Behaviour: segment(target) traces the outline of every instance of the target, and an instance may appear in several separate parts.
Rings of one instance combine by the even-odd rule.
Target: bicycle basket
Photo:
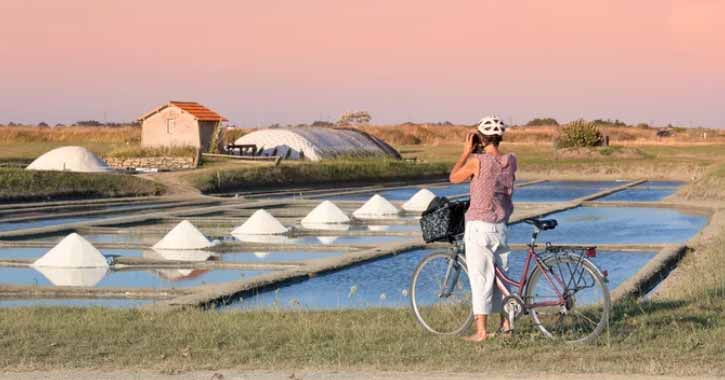
[[[465,213],[469,206],[469,201],[463,201],[453,202],[444,197],[436,197],[429,205],[428,209],[421,215],[420,224],[424,241],[428,243],[436,241],[453,241],[455,236],[464,232],[465,226]]]

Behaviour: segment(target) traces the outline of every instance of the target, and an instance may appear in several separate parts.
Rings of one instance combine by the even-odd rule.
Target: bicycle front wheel
[[[411,305],[418,322],[427,330],[435,334],[444,335],[459,335],[470,326],[473,318],[471,303],[471,288],[465,265],[461,257],[448,253],[438,252],[425,257],[419,264],[413,274],[410,287]]]
[[[539,266],[533,271],[529,279],[526,291],[526,302],[535,325],[546,337],[558,339],[571,343],[587,343],[593,341],[607,327],[609,314],[610,302],[609,292],[604,279],[597,268],[589,260],[575,256],[564,255],[551,257],[544,262],[548,270],[543,271]]]

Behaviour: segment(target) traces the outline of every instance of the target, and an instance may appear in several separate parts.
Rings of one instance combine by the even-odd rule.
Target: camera
[[[483,143],[481,135],[477,132],[475,132],[472,138],[473,148],[472,152],[476,154],[482,154],[484,151],[484,143]]]

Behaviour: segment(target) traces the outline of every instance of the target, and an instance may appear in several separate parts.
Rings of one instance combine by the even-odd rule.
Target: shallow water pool
[[[85,221],[92,219],[91,217],[72,217],[68,218],[61,218],[51,219],[35,220],[26,222],[22,222],[0,223],[0,231],[12,231],[21,229],[43,227],[51,226],[69,223],[74,223],[78,222]]]
[[[673,182],[665,182],[661,183],[653,182],[646,182],[646,183],[609,195],[600,199],[602,201],[619,201],[632,202],[659,201],[673,194],[679,187],[682,183],[675,183],[678,185],[667,185]]]
[[[212,283],[220,283],[229,281],[240,280],[264,274],[270,272],[265,270],[235,270],[219,269],[215,270],[197,269],[165,269],[122,271],[112,271],[101,268],[5,268],[0,268],[0,282],[15,285],[48,286],[120,287],[141,288],[183,288]]]
[[[688,214],[673,209],[632,207],[579,207],[573,209],[550,215],[546,217],[556,219],[559,224],[556,229],[542,232],[539,237],[539,241],[549,241],[553,243],[594,244],[664,244],[685,242],[703,228],[707,223],[707,218],[702,215]],[[527,243],[531,236],[532,228],[529,224],[520,223],[509,227],[509,242],[516,243]]]
[[[52,248],[28,248],[2,247],[0,250],[0,259],[36,259],[42,256]],[[129,249],[104,249],[100,252],[106,256],[113,255],[119,256],[138,257],[142,255],[141,251]]]
[[[300,308],[316,310],[333,309],[351,309],[373,307],[409,307],[408,289],[412,273],[422,257],[430,253],[430,250],[418,250],[344,269],[339,271],[317,276],[302,282],[284,286],[249,297],[228,306],[245,310],[272,308]],[[594,260],[600,269],[609,271],[609,286],[612,290],[623,281],[630,277],[656,254],[649,252],[600,252]],[[522,269],[526,251],[513,251],[510,256],[510,275],[517,279]]]
[[[549,181],[519,188],[514,191],[514,202],[554,202],[571,200],[596,193],[606,189],[622,185],[627,182],[613,181]],[[326,198],[333,201],[341,200],[367,201],[373,194],[377,193],[389,200],[398,201],[406,201],[417,192],[419,188],[399,189],[338,196]],[[432,192],[439,196],[450,197],[469,193],[469,183],[459,184],[437,185],[428,187]]]
[[[220,255],[221,261],[228,262],[251,263],[280,262],[295,262],[318,259],[329,258],[342,255],[345,252],[337,251],[276,251],[265,251],[262,250],[254,252],[250,251],[225,252]]]

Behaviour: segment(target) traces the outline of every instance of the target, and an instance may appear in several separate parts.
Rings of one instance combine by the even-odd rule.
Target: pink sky
[[[130,120],[169,100],[194,100],[210,106],[240,126],[332,120],[346,110],[368,110],[376,123],[444,121],[471,123],[488,113],[496,113],[513,122],[524,122],[536,116],[552,116],[562,121],[578,118],[616,118],[631,122],[673,123],[725,128],[725,0],[547,1],[300,0],[224,1],[1,0],[0,5],[0,122],[69,122],[84,119]]]

